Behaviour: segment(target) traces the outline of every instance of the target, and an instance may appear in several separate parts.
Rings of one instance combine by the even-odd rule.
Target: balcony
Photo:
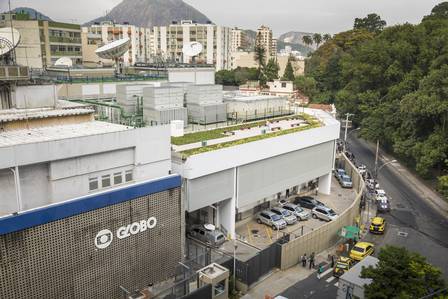
[[[53,43],[68,43],[81,44],[81,38],[64,37],[50,36],[49,39],[50,42]]]

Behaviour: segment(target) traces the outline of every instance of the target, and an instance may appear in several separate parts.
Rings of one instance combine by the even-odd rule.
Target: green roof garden
[[[183,158],[198,154],[225,148],[261,140],[299,132],[310,129],[321,127],[322,123],[311,115],[301,113],[299,114],[283,117],[267,119],[262,121],[247,123],[235,126],[225,127],[212,130],[196,132],[185,135],[181,137],[171,137],[172,144],[180,147],[184,145],[212,140],[228,137],[228,133],[240,130],[249,129],[266,125],[266,121],[282,121],[303,120],[305,125],[296,126],[286,129],[282,129],[245,138],[237,139],[225,142],[202,146],[184,150],[180,150],[179,152]]]

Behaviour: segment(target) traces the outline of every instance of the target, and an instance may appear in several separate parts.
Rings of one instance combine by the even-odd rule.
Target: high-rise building
[[[113,64],[113,60],[102,59],[95,54],[95,50],[104,45],[114,41],[128,37],[131,41],[129,49],[120,59],[120,62],[125,66],[133,65],[138,62],[147,62],[149,58],[149,50],[151,31],[149,28],[139,27],[127,24],[115,24],[112,22],[104,22],[100,24],[95,24],[88,27],[82,27],[82,37],[83,59],[84,65]]]
[[[257,30],[256,43],[256,44],[264,48],[265,49],[266,59],[275,58],[277,54],[277,40],[273,38],[273,34],[271,29],[268,27],[263,25]]]
[[[62,57],[67,57],[71,58],[74,64],[80,64],[82,61],[81,30],[80,25],[74,24],[57,22],[31,19],[28,14],[9,14],[5,13],[0,15],[0,27],[8,27],[12,26],[19,31],[21,37],[20,42],[15,50],[17,64],[41,69],[47,66],[51,66],[56,60]]]
[[[231,52],[234,53],[240,50],[243,50],[247,48],[247,39],[245,31],[242,29],[236,27],[232,29],[231,30]]]
[[[168,26],[154,27],[153,30],[151,45],[151,55],[162,57],[167,60],[183,63],[193,63],[193,58],[182,54],[182,49],[185,44],[195,41],[201,43],[203,47],[203,51],[198,56],[194,58],[194,62],[200,64],[211,64],[215,65],[216,70],[230,69],[231,59],[230,53],[231,49],[231,33],[229,28],[211,24],[199,24],[189,20],[185,20],[178,23],[174,23]]]

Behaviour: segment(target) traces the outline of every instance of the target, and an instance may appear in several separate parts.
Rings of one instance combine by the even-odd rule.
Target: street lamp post
[[[375,169],[375,179],[377,179],[377,177],[382,168],[383,168],[388,165],[392,163],[394,163],[398,161],[396,160],[392,160],[390,161],[389,161],[380,166],[378,169]]]
[[[355,129],[354,129],[347,134],[345,135],[344,146],[343,150],[344,152],[346,151],[346,147],[347,141],[346,139],[354,132],[359,130],[361,129],[360,127]]]
[[[349,117],[354,115],[355,114],[347,113],[346,114],[345,126],[344,143],[344,153],[346,149],[346,142],[347,138],[348,128]]]

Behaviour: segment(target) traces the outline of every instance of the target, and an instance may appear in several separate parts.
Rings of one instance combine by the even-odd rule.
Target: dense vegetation
[[[448,110],[448,2],[443,2],[435,7],[418,25],[405,24],[384,28],[386,24],[377,14],[371,14],[363,19],[357,19],[353,30],[336,34],[311,55],[306,64],[306,74],[298,83],[308,88],[303,92],[316,102],[334,103],[341,114],[349,112],[354,114],[354,123],[361,126],[361,133],[364,138],[374,141],[379,139],[384,147],[389,150],[424,177],[439,177],[439,190],[448,197]]]
[[[259,76],[257,68],[239,67],[233,70],[223,70],[216,72],[215,79],[216,84],[219,84],[229,86],[238,86],[244,84],[248,81],[257,81]]]
[[[378,257],[379,262],[376,268],[363,268],[361,275],[364,278],[370,278],[373,280],[371,284],[365,286],[365,297],[369,299],[410,298],[422,298],[425,296],[436,293],[440,290],[443,290],[445,286],[440,269],[436,268],[426,262],[425,258],[418,254],[407,251],[405,248],[399,247],[388,246],[381,249]],[[434,298],[443,298],[441,297],[435,296]]]

